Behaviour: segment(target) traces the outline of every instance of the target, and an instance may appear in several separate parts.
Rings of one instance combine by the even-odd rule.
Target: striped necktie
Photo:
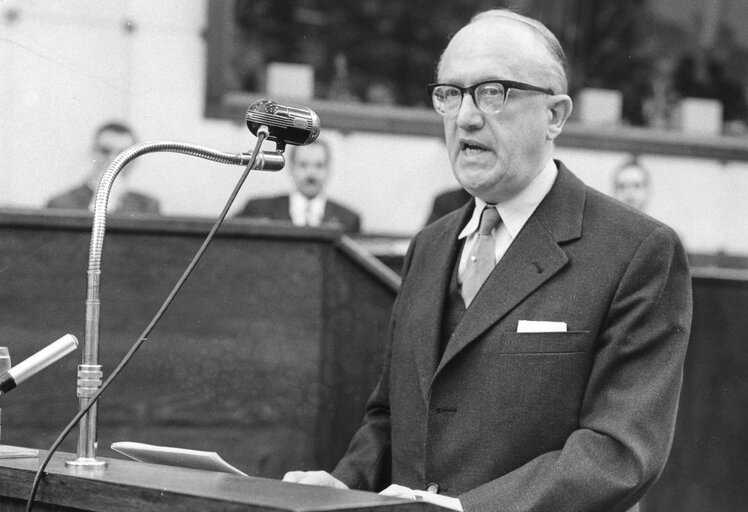
[[[468,307],[481,287],[483,283],[495,266],[495,241],[491,231],[499,224],[500,217],[496,208],[492,206],[486,206],[482,212],[477,239],[472,249],[468,259],[461,286],[461,294],[466,307]]]

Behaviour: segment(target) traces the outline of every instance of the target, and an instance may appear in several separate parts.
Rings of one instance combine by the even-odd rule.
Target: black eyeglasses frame
[[[512,89],[542,93],[550,95],[555,95],[552,89],[533,85],[523,82],[511,80],[492,79],[480,82],[467,87],[463,87],[452,83],[432,83],[427,85],[427,90],[433,104],[434,96],[434,90],[439,86],[453,87],[461,92],[461,97],[460,106],[465,94],[469,93],[476,107],[480,108],[475,97],[475,90],[479,87],[486,84],[495,83],[500,84],[504,89],[504,96],[502,102],[502,108],[506,101],[509,90]],[[434,107],[438,113],[445,114],[436,109],[436,104]],[[491,113],[498,113],[499,111]]]

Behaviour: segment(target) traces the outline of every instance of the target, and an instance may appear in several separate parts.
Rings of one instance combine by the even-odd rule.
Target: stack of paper
[[[137,461],[149,463],[229,473],[247,476],[248,475],[227,463],[215,452],[211,452],[179,448],[159,446],[135,442],[116,442],[111,445],[112,449]]]

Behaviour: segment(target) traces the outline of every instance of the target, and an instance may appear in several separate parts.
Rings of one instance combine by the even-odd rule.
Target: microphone
[[[4,394],[12,390],[19,384],[76,349],[78,345],[78,341],[76,337],[70,334],[67,334],[62,337],[18,364],[12,367],[0,376],[0,395]]]
[[[275,141],[279,151],[283,151],[285,144],[300,145],[306,145],[312,143],[318,136],[320,132],[320,122],[317,114],[308,108],[282,105],[268,99],[261,99],[251,104],[246,113],[246,124],[253,135],[257,136],[257,132],[260,126],[264,125],[268,127],[269,133],[268,139]]]

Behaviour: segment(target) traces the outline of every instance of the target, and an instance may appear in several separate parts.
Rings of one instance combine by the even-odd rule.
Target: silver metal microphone
[[[256,136],[260,126],[267,126],[269,130],[269,139],[275,142],[281,152],[286,144],[299,145],[308,145],[316,140],[320,132],[320,121],[316,113],[308,108],[282,105],[268,99],[261,99],[251,104],[246,113],[246,120],[249,130]]]

